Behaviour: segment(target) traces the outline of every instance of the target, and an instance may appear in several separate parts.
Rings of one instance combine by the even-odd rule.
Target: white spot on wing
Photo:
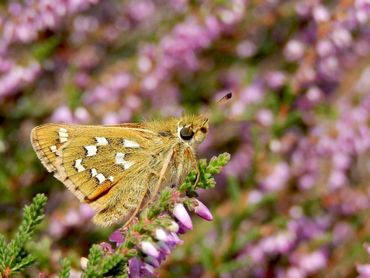
[[[118,152],[116,155],[115,159],[115,163],[118,164],[123,164],[125,162],[124,159],[124,155],[126,154]]]
[[[57,147],[54,145],[50,147],[51,152],[55,153],[57,151]]]
[[[129,161],[125,161],[125,164],[123,165],[125,170],[129,169],[134,163],[134,162]]]
[[[86,149],[87,153],[86,157],[87,156],[92,156],[96,155],[97,151],[97,147],[95,146],[85,146],[84,148]]]
[[[94,177],[97,178],[97,179],[99,183],[100,184],[101,184],[106,180],[105,176],[101,173],[98,174]]]
[[[66,129],[64,128],[59,128],[58,132],[59,138],[60,143],[64,143],[64,142],[68,141],[68,133]]]
[[[95,138],[97,142],[97,144],[95,145],[99,146],[106,145],[108,144],[108,140],[104,137],[95,137]]]
[[[134,164],[134,162],[126,161],[124,158],[125,154],[120,152],[119,151],[116,155],[115,159],[115,163],[118,164],[122,165],[126,171],[128,169]]]
[[[91,171],[91,176],[94,177],[97,175],[97,170],[94,168],[93,168],[89,171]]]
[[[123,143],[124,147],[129,148],[139,148],[140,146],[137,142],[126,139],[124,139]]]
[[[86,170],[85,167],[80,163],[82,163],[82,159],[78,159],[74,161],[76,162],[75,163],[74,166],[78,172],[82,172],[82,171]]]
[[[114,180],[114,178],[115,177],[111,176],[107,179],[110,180],[112,183]]]

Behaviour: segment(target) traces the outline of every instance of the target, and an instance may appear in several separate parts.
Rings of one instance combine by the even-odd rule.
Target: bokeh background
[[[199,157],[207,158],[227,150],[233,158],[218,178],[216,188],[200,193],[202,201],[211,209],[215,218],[213,222],[195,221],[193,230],[182,237],[184,243],[175,250],[158,271],[161,277],[353,277],[365,274],[360,266],[370,260],[363,244],[370,241],[370,23],[370,2],[365,0],[311,1],[251,0],[131,0],[126,1],[110,0],[16,0],[0,1],[0,232],[10,237],[21,219],[21,209],[37,192],[45,192],[49,198],[46,218],[31,248],[38,257],[38,264],[28,269],[29,275],[36,277],[40,271],[48,276],[58,272],[60,258],[67,256],[72,259],[75,275],[79,273],[81,256],[86,256],[91,244],[106,241],[112,229],[96,227],[90,220],[92,212],[83,205],[42,167],[31,147],[29,139],[30,130],[36,125],[48,122],[60,122],[86,124],[112,124],[178,116],[184,111],[191,113],[209,113],[212,125],[209,136],[199,149]],[[214,102],[229,91],[233,91],[233,99],[220,107]]]

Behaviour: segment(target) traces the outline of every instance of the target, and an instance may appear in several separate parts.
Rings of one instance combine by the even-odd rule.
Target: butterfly
[[[117,223],[124,223],[125,227],[132,221],[139,212],[154,200],[159,192],[166,187],[170,187],[181,184],[192,170],[198,172],[196,154],[196,148],[207,136],[209,125],[208,117],[188,115],[180,118],[172,118],[162,121],[157,121],[104,126],[82,125],[75,125],[51,123],[35,127],[31,133],[31,143],[38,157],[47,170],[65,185],[81,202],[89,204],[96,212],[93,221],[101,226],[107,226]]]

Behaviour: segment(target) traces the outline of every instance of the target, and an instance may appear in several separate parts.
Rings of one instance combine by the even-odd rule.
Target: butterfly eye
[[[192,139],[193,135],[194,135],[194,133],[190,127],[183,127],[180,131],[180,135],[183,140],[188,140]]]
[[[207,128],[205,127],[201,127],[200,130],[202,133],[206,133],[207,132]]]

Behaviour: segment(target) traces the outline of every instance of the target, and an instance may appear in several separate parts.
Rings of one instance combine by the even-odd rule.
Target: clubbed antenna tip
[[[218,103],[223,103],[228,100],[232,98],[232,92],[229,92],[229,93],[225,95],[220,99],[219,98]]]

